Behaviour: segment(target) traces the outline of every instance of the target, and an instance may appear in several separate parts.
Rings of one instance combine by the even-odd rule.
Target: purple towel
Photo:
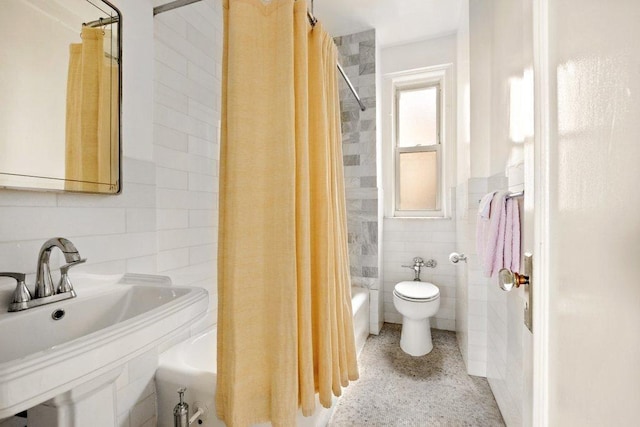
[[[487,277],[491,277],[502,268],[508,268],[514,271],[518,271],[520,258],[520,229],[519,212],[517,200],[512,199],[506,200],[507,192],[496,192],[491,199],[490,209],[488,219],[485,208],[479,211],[477,226],[476,245],[483,273]]]

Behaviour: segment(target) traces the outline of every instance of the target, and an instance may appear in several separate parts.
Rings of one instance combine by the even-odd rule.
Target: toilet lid
[[[438,287],[431,283],[415,281],[404,281],[397,284],[394,289],[395,293],[400,297],[408,300],[421,301],[427,301],[435,299],[439,297],[439,291]]]

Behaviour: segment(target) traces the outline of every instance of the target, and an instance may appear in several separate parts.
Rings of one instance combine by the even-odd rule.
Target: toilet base
[[[416,320],[404,317],[403,320],[401,335],[400,346],[403,351],[408,354],[416,357],[425,355],[432,351],[433,347],[430,326],[430,318]]]

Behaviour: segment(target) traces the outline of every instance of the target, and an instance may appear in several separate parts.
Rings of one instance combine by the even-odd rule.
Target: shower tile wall
[[[347,204],[348,236],[352,285],[378,289],[380,278],[378,258],[379,244],[378,200],[376,153],[376,130],[375,29],[334,38],[339,54],[339,61],[350,80],[356,89],[367,109],[363,112],[342,78],[340,78],[340,91],[343,146],[343,155]]]

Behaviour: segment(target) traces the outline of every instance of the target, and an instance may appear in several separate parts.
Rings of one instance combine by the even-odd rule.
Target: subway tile
[[[82,256],[88,258],[88,263],[97,263],[121,260],[155,254],[156,252],[156,232],[143,232],[139,233],[132,233],[113,235],[98,235],[75,237],[73,235],[71,239],[79,250]],[[123,266],[121,271],[125,271]]]
[[[173,169],[188,171],[188,153],[160,146],[154,146],[154,156],[157,166]]]
[[[216,160],[210,158],[197,155],[193,154],[188,154],[188,161],[189,171],[192,172],[210,175],[216,175],[217,173],[218,164]]]
[[[189,227],[189,211],[183,208],[175,208],[171,209],[157,209],[156,216],[157,220],[157,224],[158,230],[176,229]]]
[[[0,224],[2,224],[2,239],[6,241],[18,241],[39,239],[43,241],[55,235],[66,236],[79,236],[97,234],[116,234],[125,232],[125,210],[113,208],[103,209],[75,207],[3,207],[0,211]]]
[[[188,178],[188,189],[191,191],[205,192],[212,193],[217,192],[218,188],[218,178],[214,176],[197,173],[189,173]]]
[[[207,16],[200,14],[193,17],[194,21],[191,21],[187,31],[187,40],[201,53],[210,57],[213,63],[216,53],[214,45],[215,37],[215,26],[210,24],[211,23],[203,19],[200,23],[195,21],[198,17]]]
[[[201,139],[194,136],[188,136],[188,152],[191,154],[209,158],[214,159],[219,159],[219,145],[220,144],[216,143],[217,138],[210,140]]]
[[[172,69],[184,76],[187,76],[187,59],[181,54],[179,52],[163,43],[157,42],[154,45],[154,56],[155,60]]]
[[[178,131],[156,123],[154,126],[154,145],[155,143],[154,151],[157,155],[158,146],[175,151],[187,152],[188,148],[188,141],[189,135],[183,132]],[[156,157],[156,163],[158,160]],[[164,164],[167,165],[166,161]]]
[[[154,253],[154,255],[142,256],[141,257],[129,258],[126,261],[126,272],[130,273],[147,274],[157,274],[157,257]]]
[[[217,217],[217,212],[207,209],[202,209],[200,210],[189,210],[188,215],[188,222],[190,227],[212,227],[215,223],[215,217]]]
[[[211,195],[216,193],[211,193],[196,191],[190,191],[188,194],[189,203],[188,205],[190,209],[204,209],[213,210],[217,209],[217,198]]]
[[[213,66],[215,62],[211,59],[208,67],[203,68],[190,61],[188,62],[187,67],[187,77],[192,81],[212,91],[216,90],[217,79],[215,78]]]
[[[216,245],[209,245],[193,246],[189,247],[189,264],[197,264],[211,262],[216,262],[216,257],[215,257],[217,249]]]
[[[126,187],[131,183],[136,184],[151,185],[149,186],[155,185],[155,164],[150,161],[141,160],[128,157],[124,157],[123,164],[123,176],[124,186]]]
[[[191,265],[173,270],[164,271],[164,274],[168,275],[172,278],[173,282],[176,286],[193,286],[197,283],[209,282],[215,285],[215,272],[211,263],[202,263],[204,264]]]
[[[126,233],[135,232],[156,231],[156,209],[152,208],[128,208],[126,211]]]
[[[174,13],[166,13],[164,14],[160,14],[154,17],[154,38],[157,38],[158,32],[166,32],[168,36],[175,37],[173,36],[187,37],[187,22],[181,15]]]
[[[146,397],[155,395],[155,389],[153,377],[148,378],[142,378],[129,384],[121,389],[117,391],[117,412],[119,416],[129,412],[130,409],[134,407],[137,402],[144,400]]]
[[[190,204],[190,192],[185,189],[169,189],[157,188],[157,209],[188,209]]]
[[[162,273],[163,272],[183,267],[189,265],[189,248],[186,247],[184,248],[162,251],[158,252],[157,259],[158,271]]]
[[[212,230],[208,233],[206,228],[193,228],[195,229],[175,230],[167,230],[159,231],[158,234],[159,248],[161,251],[199,245],[210,244],[213,240],[213,235]]]
[[[76,267],[69,273],[73,279],[73,273],[105,274],[109,275],[112,274],[120,274],[124,271],[126,271],[126,259],[120,259],[105,261],[95,261],[92,257],[90,260],[87,256],[88,261],[87,262]]]
[[[188,101],[188,97],[175,89],[158,82],[155,82],[154,98],[154,102],[172,110],[185,114],[188,114],[189,110]],[[157,107],[154,104],[154,115]]]
[[[154,393],[135,405],[130,412],[130,422],[132,427],[143,427],[147,426],[151,427],[155,427],[155,417],[157,412],[156,403],[156,397]]]
[[[153,348],[129,361],[127,365],[128,375],[128,382],[133,382],[141,378],[148,378],[153,376],[158,365],[158,354],[157,349]]]
[[[125,386],[129,384],[129,380],[128,369],[123,369],[122,372],[116,380],[115,382],[116,390],[120,390],[121,389]]]
[[[189,116],[209,124],[213,126],[217,126],[218,122],[216,118],[215,111],[213,107],[205,105],[193,99],[188,99],[188,112]],[[211,138],[210,141],[214,141]],[[213,83],[216,84],[216,82]]]
[[[189,186],[189,176],[188,172],[180,170],[161,167],[157,167],[156,171],[157,189],[166,189],[187,190]]]
[[[101,195],[95,194],[63,193],[58,195],[58,206],[63,207],[109,208],[134,207],[142,208],[147,207],[151,208],[155,206],[155,186],[132,183],[125,183],[122,194],[116,195]]]
[[[13,206],[18,207],[41,206],[56,206],[56,194],[54,193],[37,192],[17,190],[0,189],[0,206]]]

